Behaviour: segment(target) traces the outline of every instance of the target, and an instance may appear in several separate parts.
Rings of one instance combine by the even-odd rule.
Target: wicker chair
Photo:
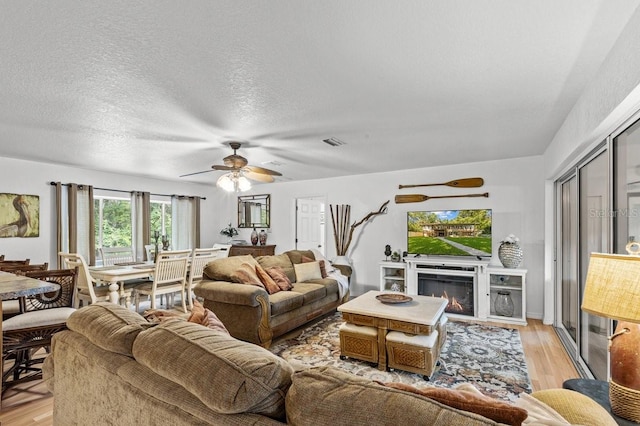
[[[60,284],[60,289],[53,292],[26,297],[26,312],[15,316],[2,323],[3,352],[2,354],[3,366],[10,366],[2,374],[2,394],[9,388],[19,383],[42,378],[42,373],[38,365],[42,363],[45,357],[41,356],[34,356],[42,347],[48,352],[50,348],[52,336],[57,332],[66,329],[66,321],[71,313],[76,310],[72,308],[77,278],[77,270],[61,270],[33,271],[26,273],[30,277]]]
[[[24,275],[30,271],[40,271],[48,269],[48,263],[38,264],[29,264],[27,259],[26,265],[21,261],[15,264],[4,265],[0,261],[0,270],[18,275]],[[2,301],[2,320],[6,319],[18,314],[25,312],[24,302],[24,298],[21,298]]]

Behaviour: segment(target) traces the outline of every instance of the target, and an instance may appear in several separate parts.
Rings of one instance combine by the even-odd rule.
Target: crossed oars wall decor
[[[408,188],[432,186],[444,186],[466,188],[481,187],[484,183],[484,179],[477,177],[472,178],[468,178],[453,180],[447,182],[441,183],[406,185],[399,185],[399,189]],[[451,198],[474,197],[483,197],[488,198],[489,194],[490,193],[486,192],[481,194],[470,194],[441,196],[429,196],[421,194],[415,194],[395,195],[395,203],[410,203],[426,201],[426,200],[440,198]]]

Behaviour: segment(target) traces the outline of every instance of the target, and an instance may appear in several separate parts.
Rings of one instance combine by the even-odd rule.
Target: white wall
[[[573,166],[577,160],[585,155],[594,147],[640,110],[640,8],[633,15],[605,60],[597,75],[587,87],[557,132],[544,154],[545,177],[546,181],[545,203],[547,207],[545,211],[545,310],[544,323],[549,324],[554,321],[555,291],[555,219],[554,200],[555,194],[553,183],[569,166]]]
[[[295,248],[295,198],[325,195],[329,204],[351,204],[351,222],[359,220],[369,212],[377,210],[384,201],[390,200],[387,214],[375,217],[369,222],[357,228],[348,254],[355,269],[352,284],[352,294],[357,295],[378,287],[379,279],[378,262],[384,259],[384,246],[389,243],[392,248],[406,250],[406,212],[412,210],[437,210],[467,208],[491,208],[493,212],[493,263],[499,265],[497,250],[500,239],[512,233],[520,238],[526,256],[521,267],[529,269],[527,316],[542,319],[543,307],[543,215],[544,185],[542,156],[537,156],[501,161],[495,161],[318,180],[257,185],[248,194],[271,194],[271,232],[267,243],[276,245],[276,254]],[[434,183],[475,176],[484,178],[486,184],[480,188],[431,187],[399,190],[398,184]],[[236,194],[226,194],[218,198],[217,213],[214,218],[218,232],[231,220],[236,225]],[[397,194],[451,195],[489,192],[489,198],[460,198],[429,200],[421,203],[395,204],[393,197]],[[336,255],[329,215],[327,216],[327,257],[331,259]],[[240,231],[240,237],[249,240],[250,229]]]
[[[389,200],[388,212],[357,228],[349,252],[354,268],[352,292],[356,295],[378,288],[379,276],[378,262],[384,258],[384,246],[389,243],[393,249],[406,249],[406,212],[410,210],[430,210],[468,208],[489,208],[493,209],[494,263],[499,264],[496,255],[500,239],[512,232],[520,237],[525,254],[522,267],[529,269],[528,284],[528,316],[540,319],[542,315],[543,247],[543,168],[542,157],[529,157],[503,161],[496,161],[308,181],[256,185],[249,194],[271,194],[271,230],[268,243],[277,245],[276,253],[295,248],[295,198],[325,195],[329,204],[351,204],[352,221],[359,220],[371,211],[377,210],[384,201]],[[207,197],[202,203],[202,246],[209,246],[215,242],[226,240],[218,232],[230,222],[237,226],[237,193],[230,194],[211,186],[157,180],[4,158],[0,157],[0,179],[2,192],[31,194],[40,196],[40,238],[0,238],[0,252],[11,258],[31,258],[33,263],[47,261],[55,265],[55,226],[53,189],[48,183],[54,181],[82,183],[112,189],[149,191],[153,193],[195,195]],[[433,183],[474,176],[483,177],[486,184],[481,188],[467,188],[434,187],[398,190],[398,184]],[[489,198],[459,198],[430,200],[420,203],[394,204],[395,194],[418,193],[429,195],[450,195],[489,192]],[[330,221],[327,230],[327,256],[331,258],[336,255]],[[249,240],[250,229],[240,231],[242,237]]]
[[[55,205],[54,188],[50,185],[50,181],[59,181],[63,183],[72,183],[86,184],[108,189],[148,191],[153,193],[201,196],[208,198],[202,201],[201,238],[201,246],[210,246],[215,240],[217,232],[213,230],[210,216],[215,213],[215,195],[217,191],[213,185],[209,186],[150,179],[47,164],[0,157],[0,192],[36,195],[40,196],[40,236],[35,238],[0,238],[0,253],[11,259],[30,258],[32,263],[49,262],[51,266],[56,265]]]

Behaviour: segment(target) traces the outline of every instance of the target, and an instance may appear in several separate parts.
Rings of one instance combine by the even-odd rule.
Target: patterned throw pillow
[[[193,304],[193,308],[190,315],[188,319],[189,322],[200,324],[211,329],[223,332],[229,334],[228,330],[215,314],[210,310],[204,307],[201,303],[194,299]]]
[[[318,262],[320,269],[322,279],[327,278],[328,275],[326,270],[325,261],[323,260],[318,260]],[[311,258],[302,255],[301,260],[302,258],[302,263],[307,263],[314,262],[315,260]]]
[[[238,283],[254,285],[260,287],[265,288],[256,273],[255,266],[248,263],[242,263],[236,271],[232,273],[231,277],[233,281]]]
[[[272,267],[269,267],[265,269],[267,273],[275,282],[281,290],[286,291],[290,291],[293,287],[293,286],[287,275],[281,267],[276,266]]]
[[[273,294],[278,292],[282,290],[270,275],[258,264],[255,268],[257,276],[259,278],[269,294]]]

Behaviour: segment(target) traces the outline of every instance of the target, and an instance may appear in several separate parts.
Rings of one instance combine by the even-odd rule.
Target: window
[[[94,196],[95,239],[96,247],[113,247],[132,246],[131,217],[131,201],[127,198],[120,198],[100,196]]]
[[[160,235],[165,236],[172,242],[171,234],[172,230],[172,210],[170,201],[164,201],[152,200],[150,203],[150,227],[152,238],[154,231],[158,231]]]

